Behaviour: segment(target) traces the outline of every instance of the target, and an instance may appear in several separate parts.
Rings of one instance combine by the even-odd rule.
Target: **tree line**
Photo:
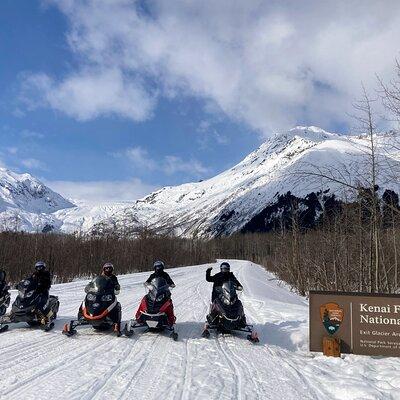
[[[193,265],[213,262],[217,259],[238,259],[249,260],[262,265],[302,295],[306,295],[309,289],[392,293],[399,292],[400,216],[379,199],[380,211],[372,217],[365,200],[345,205],[335,214],[326,215],[318,226],[312,229],[301,228],[297,210],[293,207],[293,219],[290,229],[282,229],[267,233],[247,233],[205,240],[143,234],[136,238],[98,237],[83,237],[61,234],[33,234],[18,232],[0,232],[0,267],[7,271],[9,280],[14,283],[33,272],[34,262],[41,259],[47,263],[53,274],[55,283],[67,282],[77,278],[87,278],[100,273],[101,267],[107,261],[113,262],[118,274],[138,272],[151,270],[154,260],[162,259],[170,267]],[[379,252],[374,251],[375,241],[371,228],[372,223],[377,223]],[[378,253],[379,261],[374,260]],[[379,271],[375,269],[378,263]]]

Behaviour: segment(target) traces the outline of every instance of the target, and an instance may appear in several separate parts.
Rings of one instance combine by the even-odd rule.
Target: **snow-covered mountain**
[[[0,181],[0,222],[8,219],[15,220],[15,214],[20,218],[19,228],[30,231],[53,230],[74,233],[134,235],[146,228],[159,233],[174,234],[189,237],[195,236],[208,237],[231,234],[241,230],[250,231],[262,225],[275,214],[282,213],[282,203],[291,201],[294,196],[308,202],[312,200],[318,203],[315,212],[324,207],[324,199],[333,196],[349,199],[352,194],[342,184],[320,177],[325,174],[351,185],[364,185],[368,174],[368,139],[364,136],[348,136],[330,133],[316,127],[296,127],[287,132],[274,135],[238,164],[224,172],[208,180],[171,187],[165,187],[135,202],[93,206],[82,203],[73,204],[50,190],[29,175],[17,175],[3,169]],[[391,147],[387,145],[398,137],[391,133],[379,135],[375,138],[379,162],[386,167],[378,169],[378,183],[382,189],[391,189],[399,193],[399,184],[392,177],[400,167],[400,146]],[[319,176],[310,173],[319,172]]]
[[[9,170],[4,168],[0,168],[0,229],[12,229],[34,231],[38,225],[41,231],[51,219],[52,221],[52,213],[64,209],[75,207],[74,204],[49,188],[37,179],[29,174],[18,174]]]
[[[211,237],[221,235],[229,235],[242,229],[266,208],[278,202],[279,197],[289,192],[298,197],[305,197],[311,193],[326,192],[333,193],[338,197],[348,197],[349,193],[344,191],[344,185],[309,174],[318,170],[322,173],[328,173],[339,180],[343,180],[352,185],[362,184],[365,177],[368,148],[368,138],[362,137],[346,136],[330,133],[316,127],[297,127],[284,134],[278,134],[269,139],[237,165],[209,180],[172,187],[165,187],[136,202],[131,206],[112,215],[100,223],[93,226],[92,232],[98,234],[117,232],[123,234],[134,234],[144,228],[163,233],[173,233],[188,237],[192,236]],[[378,178],[378,183],[385,187],[399,192],[399,186],[387,174],[399,166],[400,154],[398,150],[389,151],[387,144],[394,139],[392,134],[377,136],[377,151],[381,162],[392,167]]]

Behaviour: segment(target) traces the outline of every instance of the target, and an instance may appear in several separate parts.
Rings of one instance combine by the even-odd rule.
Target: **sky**
[[[330,131],[346,133],[351,127],[352,104],[360,95],[361,83],[374,95],[378,76],[387,81],[393,78],[395,61],[400,49],[400,3],[396,1],[329,1],[185,0],[158,1],[130,0],[1,0],[0,5],[0,165],[18,172],[29,172],[63,195],[92,202],[123,201],[134,200],[159,187],[206,179],[236,164],[268,137],[297,125],[316,125]]]

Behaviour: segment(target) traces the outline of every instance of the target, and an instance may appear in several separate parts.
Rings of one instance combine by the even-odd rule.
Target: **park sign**
[[[340,339],[341,352],[364,355],[389,356],[400,356],[400,295],[338,292],[310,291],[309,302],[310,351],[321,352],[324,338],[329,337]]]

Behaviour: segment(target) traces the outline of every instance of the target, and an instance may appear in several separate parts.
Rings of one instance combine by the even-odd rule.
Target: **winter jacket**
[[[175,285],[169,274],[164,271],[160,271],[162,272],[155,272],[150,275],[146,282],[146,283],[150,283],[154,278],[158,278],[159,277],[164,278],[169,286],[175,286]]]
[[[114,290],[115,294],[119,294],[121,288],[118,280],[116,276],[117,275],[111,274],[113,275],[107,275],[103,274],[101,275],[105,276],[110,279],[112,283],[114,286]]]
[[[236,285],[238,287],[242,287],[241,283],[240,283],[232,272],[219,272],[211,277],[211,269],[207,269],[206,274],[206,280],[209,282],[213,282],[213,292],[217,286],[218,287],[222,286],[224,282],[233,281]]]
[[[37,290],[39,293],[48,294],[49,291],[51,287],[51,275],[49,271],[45,270],[43,271],[35,271],[32,275],[32,276],[37,282]]]

